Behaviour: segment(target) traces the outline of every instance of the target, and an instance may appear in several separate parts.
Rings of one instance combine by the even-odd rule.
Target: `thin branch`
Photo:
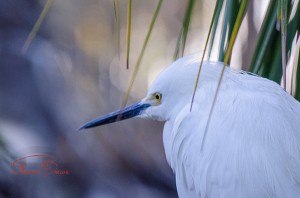
[[[49,11],[53,4],[54,0],[48,0],[45,5],[40,15],[31,31],[28,36],[21,50],[22,54],[25,54],[27,51],[32,42],[36,35],[41,25]]]
[[[115,45],[117,53],[119,60],[120,58],[120,17],[119,12],[120,14],[119,9],[120,5],[119,4],[119,0],[114,0],[114,8],[115,20],[116,24],[115,22],[116,29],[115,27],[116,31],[116,47]]]
[[[126,68],[129,69],[129,62],[130,46],[131,30],[131,10],[132,0],[128,0],[127,15],[127,29],[126,46]]]

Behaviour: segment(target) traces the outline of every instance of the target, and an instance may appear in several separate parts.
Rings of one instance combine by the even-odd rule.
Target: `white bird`
[[[179,197],[188,198],[198,197],[207,198],[223,197],[228,198],[291,197],[300,197],[300,103],[287,93],[276,83],[267,79],[242,71],[236,71],[226,66],[223,79],[202,150],[201,146],[210,110],[223,64],[219,62],[204,62],[199,81],[192,111],[190,112],[191,99],[199,66],[199,59],[194,56],[187,56],[175,62],[159,75],[149,90],[147,96],[138,103],[96,119],[86,124],[80,128],[89,128],[133,117],[149,118],[165,122],[163,133],[163,141],[167,160],[176,175],[176,184]]]

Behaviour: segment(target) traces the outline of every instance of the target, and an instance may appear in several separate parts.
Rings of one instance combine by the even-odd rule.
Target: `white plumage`
[[[226,197],[244,198],[275,197],[300,197],[300,103],[287,93],[275,82],[241,71],[235,71],[226,67],[222,83],[202,151],[201,144],[219,77],[223,64],[216,62],[204,62],[193,106],[192,112],[190,112],[191,99],[193,92],[196,77],[199,66],[199,60],[194,56],[188,56],[175,62],[157,77],[145,98],[138,105],[150,105],[137,112],[139,117],[156,119],[165,121],[163,140],[167,160],[176,175],[176,183],[179,197],[187,198],[200,197],[205,198]],[[82,127],[87,128],[116,121],[107,119],[124,112],[121,110],[95,120]],[[120,119],[125,119],[133,116],[124,116]],[[158,92],[160,97],[156,97]],[[132,111],[132,107],[127,111]]]

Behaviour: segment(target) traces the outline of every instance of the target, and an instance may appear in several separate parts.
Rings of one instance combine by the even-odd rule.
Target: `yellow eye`
[[[155,98],[158,103],[162,102],[161,101],[162,95],[160,93],[156,92],[154,95]]]

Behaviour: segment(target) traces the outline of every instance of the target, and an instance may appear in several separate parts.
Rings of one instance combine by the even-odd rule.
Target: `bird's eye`
[[[160,103],[161,101],[161,94],[157,92],[157,93],[154,94],[155,98],[157,101],[158,102]]]

